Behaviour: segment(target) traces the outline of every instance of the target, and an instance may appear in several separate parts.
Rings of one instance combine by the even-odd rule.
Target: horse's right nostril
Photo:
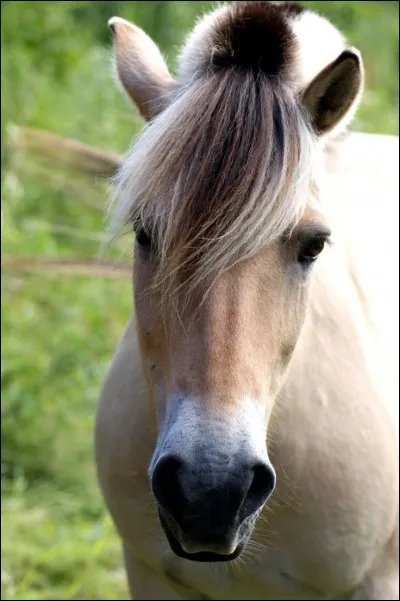
[[[275,472],[271,465],[264,463],[258,463],[253,468],[253,478],[245,499],[245,508],[246,514],[251,514],[261,508],[271,495],[275,487],[276,479]]]
[[[167,456],[159,460],[154,470],[152,477],[152,486],[153,492],[159,505],[165,509],[173,516],[181,512],[185,499],[181,482],[181,475],[184,469],[183,461],[174,456]]]

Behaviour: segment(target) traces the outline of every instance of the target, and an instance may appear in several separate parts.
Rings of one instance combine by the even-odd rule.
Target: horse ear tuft
[[[347,49],[342,52],[337,59],[320,72],[306,88],[302,95],[302,101],[310,116],[314,127],[320,135],[326,134],[335,128],[348,125],[352,119],[361,99],[364,81],[364,73],[361,55],[356,49]]]

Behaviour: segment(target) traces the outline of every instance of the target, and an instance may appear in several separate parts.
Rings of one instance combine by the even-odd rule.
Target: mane
[[[287,22],[288,9],[280,10],[277,3],[255,2],[223,7],[225,19],[218,18],[212,28],[212,51],[206,56],[204,45],[200,61],[188,81],[183,83],[169,106],[147,126],[127,155],[115,182],[118,201],[113,212],[112,229],[123,223],[145,231],[150,236],[157,267],[154,282],[166,304],[181,291],[188,297],[197,287],[210,285],[213,279],[237,263],[255,254],[268,244],[291,231],[303,214],[311,190],[316,139],[298,97],[289,72],[296,55],[296,40]]]

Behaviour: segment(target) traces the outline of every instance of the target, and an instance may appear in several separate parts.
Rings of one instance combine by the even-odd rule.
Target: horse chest
[[[271,551],[264,556],[260,556],[257,560],[243,560],[231,565],[198,565],[180,561],[172,556],[162,562],[162,572],[172,588],[185,599],[199,600],[203,599],[224,600],[241,600],[245,601],[249,599],[259,600],[274,599],[319,599],[328,598],[324,592],[313,587],[286,572],[280,555]]]

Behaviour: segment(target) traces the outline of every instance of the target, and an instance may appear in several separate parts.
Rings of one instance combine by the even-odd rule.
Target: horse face
[[[159,296],[151,287],[157,260],[147,244],[143,246],[143,236],[137,236],[135,255],[135,305],[143,364],[156,409],[158,421],[158,441],[149,472],[152,489],[158,503],[160,519],[173,550],[180,556],[199,561],[221,561],[235,558],[244,547],[258,514],[275,488],[275,472],[269,460],[266,444],[268,424],[275,401],[283,382],[305,318],[309,285],[311,264],[322,249],[327,230],[314,214],[304,219],[291,238],[278,241],[253,258],[244,261],[216,280],[199,309],[196,302],[178,312],[179,318],[166,320]]]
[[[311,265],[322,249],[329,233],[319,214],[306,206],[315,164],[317,138],[335,133],[349,120],[360,100],[363,84],[363,65],[358,51],[334,46],[330,63],[313,69],[299,82],[301,68],[298,42],[308,27],[299,26],[298,17],[279,3],[239,3],[233,8],[224,7],[200,25],[189,38],[181,59],[180,77],[173,81],[156,45],[140,29],[120,19],[112,19],[117,71],[122,85],[147,120],[153,121],[119,177],[124,200],[117,206],[117,219],[151,225],[156,233],[157,245],[142,231],[136,231],[134,279],[136,317],[143,364],[158,419],[158,441],[149,470],[150,481],[159,509],[160,519],[174,552],[183,557],[196,560],[219,561],[235,558],[243,548],[257,516],[275,488],[275,474],[269,460],[266,445],[269,419],[305,320]],[[192,295],[190,304],[184,303],[185,281],[175,317],[165,310],[165,297],[154,284],[158,258],[156,248],[162,248],[163,274],[173,282],[176,271],[200,256],[210,240],[216,243],[215,273],[224,273],[214,279],[206,297]],[[237,254],[226,270],[221,269],[221,255],[232,256],[234,245]],[[265,40],[275,41],[273,53]],[[246,247],[246,259],[238,249]]]

